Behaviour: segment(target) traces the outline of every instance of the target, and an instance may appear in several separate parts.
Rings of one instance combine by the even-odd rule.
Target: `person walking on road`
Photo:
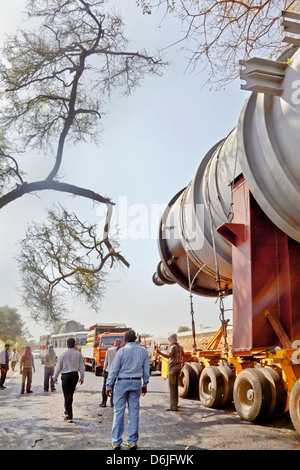
[[[106,393],[106,385],[109,372],[111,366],[117,352],[120,348],[122,343],[121,339],[116,339],[114,343],[112,343],[114,347],[108,348],[108,349],[105,356],[105,360],[103,368],[103,376],[104,378],[102,392],[102,402],[99,407],[106,407],[107,397],[108,397]],[[113,406],[113,388],[111,393],[110,400],[110,404],[112,408]]]
[[[55,365],[56,363],[56,354],[53,348],[53,345],[50,345],[48,351],[45,356],[44,361],[45,366],[44,369],[44,391],[47,392],[49,391],[49,383],[50,381],[51,392],[56,391],[55,386],[53,378]]]
[[[5,344],[5,348],[0,354],[1,371],[0,382],[0,390],[4,390],[6,388],[4,385],[6,378],[7,372],[9,369],[9,349],[10,345],[9,344]]]
[[[16,365],[19,357],[18,351],[17,353],[16,349],[13,349],[13,353],[12,353],[10,358],[11,362],[11,367],[13,372],[14,370]]]
[[[29,346],[26,346],[24,354],[21,356],[20,365],[20,373],[22,376],[21,390],[21,394],[24,394],[25,390],[25,383],[26,385],[26,393],[33,393],[31,389],[32,379],[32,375],[33,375],[32,371],[36,372],[35,371],[34,359]]]
[[[165,410],[168,411],[178,411],[178,392],[179,378],[182,368],[184,364],[184,351],[181,345],[177,341],[177,336],[174,332],[174,334],[170,335],[168,339],[169,343],[169,353],[162,353],[159,349],[157,352],[163,357],[168,359],[168,378],[170,397],[170,407]]]
[[[60,356],[57,363],[53,378],[55,384],[59,375],[61,372],[62,386],[64,397],[64,405],[65,409],[64,416],[65,414],[64,420],[68,422],[73,422],[73,397],[78,380],[81,386],[84,381],[84,362],[82,354],[76,350],[76,343],[74,338],[69,338],[67,341],[67,351]],[[80,375],[80,381],[79,378],[79,373]]]
[[[124,423],[124,419],[126,404],[128,402],[128,412],[129,416],[128,431],[128,443],[130,449],[137,449],[137,444],[139,437],[139,421],[140,399],[141,394],[144,396],[147,392],[147,385],[149,381],[149,356],[147,350],[136,343],[136,333],[132,330],[125,332],[125,346],[119,349],[117,352],[112,365],[110,369],[106,385],[107,393],[110,397],[114,386],[114,413],[112,429],[112,445],[115,450],[119,450],[123,441]]]

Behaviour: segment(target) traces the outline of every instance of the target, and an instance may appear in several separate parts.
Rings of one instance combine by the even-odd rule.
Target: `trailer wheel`
[[[199,382],[201,374],[205,367],[205,365],[201,362],[191,362],[190,364],[191,366],[194,370],[196,374],[195,389],[195,395],[198,395],[199,387]]]
[[[291,391],[289,402],[289,411],[291,419],[292,422],[297,432],[300,434],[300,379],[298,379],[294,385]]]
[[[223,392],[222,403],[220,403],[224,406],[231,404],[233,400],[233,389],[235,380],[235,376],[231,368],[227,365],[223,365],[218,367],[223,377]]]
[[[179,379],[179,383],[178,392],[180,397],[183,398],[191,397],[194,393],[195,392],[196,378],[196,373],[189,363],[186,363],[182,369]]]
[[[250,368],[242,371],[237,377],[234,384],[233,397],[235,407],[237,412],[241,418],[247,421],[256,421],[263,420],[268,414],[270,408],[271,398],[271,389],[269,380],[265,376],[259,369]]]
[[[202,372],[205,367],[205,365],[203,363],[199,362],[192,362],[190,363],[189,363],[194,370],[195,370],[196,374],[198,376],[198,380],[199,379]]]
[[[199,397],[201,402],[205,407],[212,408],[217,408],[221,406],[223,397],[224,389],[224,383],[223,376],[221,372],[217,366],[209,366],[205,367],[200,377],[199,384]]]
[[[283,411],[285,406],[286,400],[286,393],[283,382],[279,374],[275,370],[270,367],[263,367],[259,369],[265,376],[270,383],[271,395],[270,406],[268,416],[271,417],[273,413],[279,411]]]

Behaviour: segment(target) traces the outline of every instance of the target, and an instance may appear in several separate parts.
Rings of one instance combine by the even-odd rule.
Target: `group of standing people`
[[[50,387],[51,393],[56,390],[55,385],[58,376],[61,372],[62,380],[62,387],[65,399],[65,420],[72,421],[72,407],[73,395],[79,378],[78,371],[80,372],[80,383],[83,383],[84,373],[84,367],[83,358],[80,352],[76,350],[76,343],[74,338],[69,338],[67,342],[68,350],[61,356],[56,364],[57,357],[52,345],[49,346],[48,351],[44,358],[45,362],[44,375],[44,391],[48,392]],[[30,346],[26,346],[24,353],[20,359],[20,372],[22,376],[21,387],[21,394],[28,393],[33,393],[31,389],[33,372],[35,372],[35,365]],[[4,385],[7,373],[9,369],[9,360],[13,371],[20,356],[14,348],[12,355],[9,356],[10,344],[5,344],[5,349],[0,354],[0,365],[1,369],[0,382],[0,391],[6,388]]]
[[[149,356],[147,350],[137,343],[137,337],[134,330],[130,330],[125,333],[125,343],[122,348],[121,340],[116,340],[111,348],[107,350],[103,371],[104,378],[103,382],[101,407],[106,407],[108,397],[110,397],[110,404],[114,409],[112,429],[112,445],[115,450],[121,449],[123,441],[125,409],[127,404],[129,417],[128,428],[128,443],[130,449],[137,449],[139,436],[139,423],[140,397],[146,395],[150,372],[149,367]],[[64,420],[69,422],[73,421],[73,397],[78,381],[82,385],[84,381],[84,363],[82,354],[76,348],[75,338],[69,338],[67,342],[67,351],[60,356],[56,364],[56,355],[51,345],[45,358],[44,391],[49,391],[49,385],[53,392],[59,375],[61,373],[62,387],[64,398]],[[172,334],[169,338],[169,349],[168,354],[158,351],[160,355],[168,359],[168,375],[170,398],[170,405],[167,411],[178,411],[178,388],[180,371],[184,364],[184,351],[177,341],[177,334]],[[21,393],[24,393],[26,380],[26,392],[31,394],[32,370],[35,371],[34,362],[30,347],[27,347],[20,361],[20,371],[22,375]],[[9,354],[9,345],[5,345],[5,350],[1,352],[1,378],[0,389],[4,389],[4,382],[8,368]]]
[[[108,397],[110,397],[110,404],[114,409],[114,414],[112,428],[112,444],[114,449],[120,449],[123,441],[124,421],[126,405],[128,405],[129,422],[128,425],[128,443],[130,449],[136,449],[139,436],[139,422],[140,396],[147,394],[147,385],[149,381],[149,356],[146,349],[137,344],[137,336],[134,330],[130,330],[125,333],[124,341],[126,343],[122,346],[121,340],[116,340],[113,346],[107,350],[103,371],[104,378],[103,382],[101,407],[106,407]],[[61,373],[64,397],[65,413],[65,420],[69,422],[73,421],[73,410],[72,408],[73,396],[78,380],[81,385],[84,380],[84,366],[83,357],[80,352],[75,350],[75,339],[69,338],[67,342],[68,350],[60,356],[55,369],[53,379],[56,383],[59,374]]]

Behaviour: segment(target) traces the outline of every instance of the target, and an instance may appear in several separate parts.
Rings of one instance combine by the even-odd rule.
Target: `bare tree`
[[[120,16],[107,10],[105,0],[27,0],[27,19],[30,29],[20,30],[6,39],[1,52],[3,58],[0,70],[0,208],[27,194],[45,190],[69,193],[107,206],[107,223],[102,237],[96,237],[95,227],[86,223],[81,223],[75,215],[63,210],[50,212],[49,219],[51,226],[34,226],[28,230],[26,240],[22,242],[21,269],[24,276],[24,296],[27,307],[33,312],[36,319],[57,319],[60,313],[60,298],[55,296],[55,288],[63,283],[85,299],[95,308],[103,279],[101,272],[108,261],[112,265],[114,261],[129,265],[109,239],[109,229],[111,209],[114,204],[111,200],[87,188],[83,188],[61,180],[59,173],[66,148],[88,140],[98,143],[101,116],[113,90],[118,88],[125,97],[138,85],[146,74],[159,74],[163,65],[162,58],[150,56],[144,51],[131,51],[123,30],[123,23]],[[22,160],[25,155],[33,151],[52,160],[52,168],[46,172],[45,177],[38,181],[30,181],[22,169]],[[91,258],[91,252],[96,253],[96,258]],[[46,246],[42,251],[43,240]]]
[[[222,86],[236,78],[239,72],[239,60],[245,60],[257,54],[267,58],[271,58],[279,53],[286,47],[281,44],[280,18],[282,10],[288,10],[300,13],[300,2],[296,0],[151,0],[137,0],[137,4],[141,7],[144,14],[151,14],[154,9],[163,7],[164,15],[171,14],[180,20],[181,28],[178,40],[172,46],[181,45],[188,54],[188,69],[199,71],[206,70],[209,83]]]
[[[111,268],[116,260],[129,267],[128,263],[117,250],[118,244],[114,241],[110,242],[107,238],[99,239],[97,226],[86,222],[82,223],[74,213],[70,214],[62,206],[54,207],[48,211],[47,221],[41,224],[33,223],[27,227],[26,237],[21,241],[21,250],[18,260],[23,277],[24,285],[24,301],[34,319],[39,320],[43,311],[43,317],[50,320],[52,324],[58,322],[66,311],[66,299],[65,290],[84,299],[93,309],[97,310],[104,291],[105,267]]]

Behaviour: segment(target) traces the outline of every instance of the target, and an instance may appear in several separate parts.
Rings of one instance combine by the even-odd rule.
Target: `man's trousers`
[[[102,391],[102,404],[106,404],[108,396],[106,394],[106,387],[107,379],[109,374],[106,370],[104,373],[104,377]],[[113,406],[113,387],[111,391],[110,402],[111,406]]]
[[[173,410],[177,410],[178,406],[178,393],[179,377],[181,372],[181,368],[178,368],[174,369],[168,370],[168,378],[170,397],[170,409]]]
[[[32,379],[33,374],[32,371],[32,367],[28,367],[23,369],[22,374],[21,391],[24,392],[25,390],[25,382],[26,384],[26,390],[28,393],[31,389]]]
[[[66,418],[72,419],[73,417],[73,411],[72,407],[73,401],[73,396],[78,380],[79,377],[78,372],[70,372],[68,373],[64,373],[61,375],[62,381],[62,387],[65,403],[64,401],[65,410],[65,414]]]
[[[123,380],[117,380],[114,390],[114,414],[112,430],[112,443],[114,446],[123,443],[124,419],[126,405],[128,402],[128,414],[129,418],[128,427],[128,443],[132,445],[137,443],[139,436],[138,430],[139,426],[139,414],[141,390],[141,380],[121,379]]]
[[[0,386],[3,386],[5,382],[6,377],[8,369],[8,365],[6,364],[1,364],[1,371]]]
[[[54,371],[54,367],[49,367],[45,366],[44,371],[44,391],[49,391],[49,381],[50,383],[51,390],[54,390],[55,388],[54,382],[53,379]]]

